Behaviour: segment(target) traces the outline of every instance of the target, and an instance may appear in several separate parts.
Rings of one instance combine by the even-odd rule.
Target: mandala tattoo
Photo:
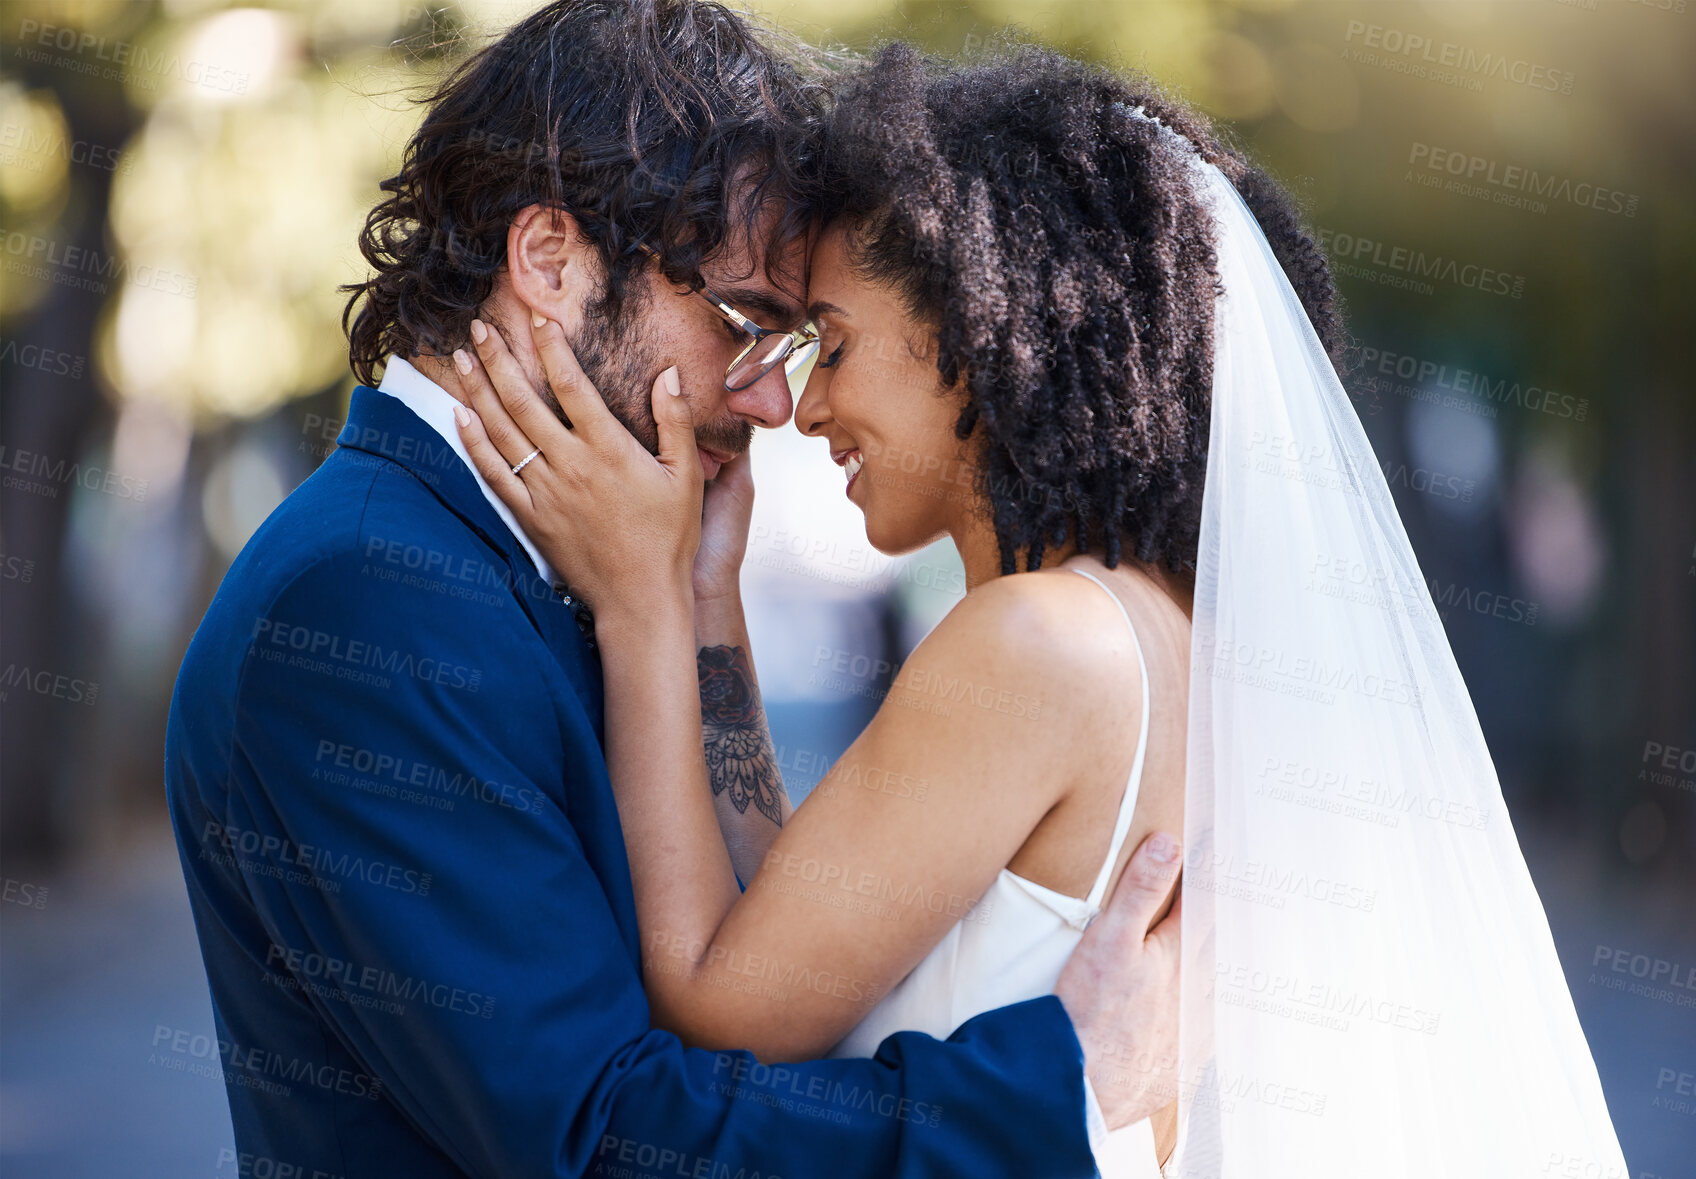
[[[729,791],[729,798],[738,813],[745,814],[750,804],[780,827],[782,823],[782,781],[747,652],[739,646],[701,647],[697,658],[706,763],[714,796]]]

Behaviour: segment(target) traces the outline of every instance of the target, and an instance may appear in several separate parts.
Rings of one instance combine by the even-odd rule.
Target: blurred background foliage
[[[1147,73],[1209,114],[1295,193],[1335,254],[1357,354],[1347,381],[1390,479],[1474,698],[1594,1041],[1582,971],[1600,929],[1634,927],[1644,948],[1696,965],[1686,899],[1696,878],[1696,752],[1696,675],[1696,403],[1691,272],[1696,268],[1696,0],[761,0],[761,15],[814,41],[863,50],[897,36],[950,56],[990,50],[1008,27],[1083,58]],[[168,864],[160,770],[164,716],[180,654],[229,561],[261,520],[331,449],[350,391],[337,286],[363,274],[355,235],[419,116],[411,102],[446,68],[533,6],[503,1],[287,0],[243,8],[218,0],[4,0],[0,21],[0,464],[9,478],[0,505],[0,851],[9,880],[52,881],[141,845]],[[800,796],[871,705],[816,690],[803,656],[823,626],[845,644],[899,655],[953,597],[914,588],[955,579],[842,575],[842,548],[864,543],[828,464],[775,435],[756,444],[764,524],[749,562],[757,655]],[[1683,1068],[1696,1064],[1690,1009],[1638,1005],[1617,1018],[1627,1041],[1653,1042],[1657,1023],[1679,1026]],[[1503,274],[1502,292],[1412,273],[1413,255]],[[1640,1110],[1628,1158],[1679,1129]],[[20,993],[19,921],[37,916],[5,905],[13,997]],[[786,528],[831,541],[789,553],[776,538]],[[1514,180],[1535,171],[1543,196]]]

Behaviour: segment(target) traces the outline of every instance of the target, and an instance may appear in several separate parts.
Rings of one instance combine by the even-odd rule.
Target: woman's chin
[[[894,543],[898,543],[890,534],[887,522],[883,521],[875,511],[862,505],[862,512],[867,541],[870,546],[881,554],[888,556],[898,555],[898,551],[890,546]]]
[[[934,537],[923,533],[920,529],[908,527],[879,515],[874,509],[863,509],[868,544],[882,555],[893,557],[903,556],[925,547]]]

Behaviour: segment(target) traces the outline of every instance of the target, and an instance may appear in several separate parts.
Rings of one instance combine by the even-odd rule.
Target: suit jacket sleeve
[[[591,725],[563,726],[551,695],[564,682],[519,608],[469,612],[426,594],[389,593],[349,566],[357,556],[328,559],[298,574],[254,624],[239,683],[224,839],[240,843],[243,882],[271,939],[266,970],[303,972],[301,994],[419,1132],[469,1175],[491,1178],[625,1173],[734,1179],[971,1175],[981,1179],[1095,1175],[1086,1137],[1082,1052],[1060,1003],[1051,996],[980,1016],[944,1043],[913,1032],[890,1037],[875,1058],[758,1066],[748,1054],[695,1051],[650,1026],[627,905],[622,914],[607,874],[627,873],[623,851],[583,837],[605,771]],[[446,783],[459,794],[451,812],[425,803]],[[387,1013],[381,994],[405,990],[404,1015]]]

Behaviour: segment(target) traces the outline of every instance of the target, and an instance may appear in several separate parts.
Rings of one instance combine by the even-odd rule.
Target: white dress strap
[[[1106,862],[1087,898],[1092,909],[1099,910],[1105,898],[1107,886],[1129,830],[1136,800],[1139,793],[1150,724],[1149,680],[1140,642],[1130,617],[1116,593],[1097,577],[1083,569],[1072,567],[1072,571],[1087,578],[1101,588],[1115,603],[1130,630],[1137,656],[1141,686],[1141,715],[1138,743],[1133,766],[1122,797]]]

